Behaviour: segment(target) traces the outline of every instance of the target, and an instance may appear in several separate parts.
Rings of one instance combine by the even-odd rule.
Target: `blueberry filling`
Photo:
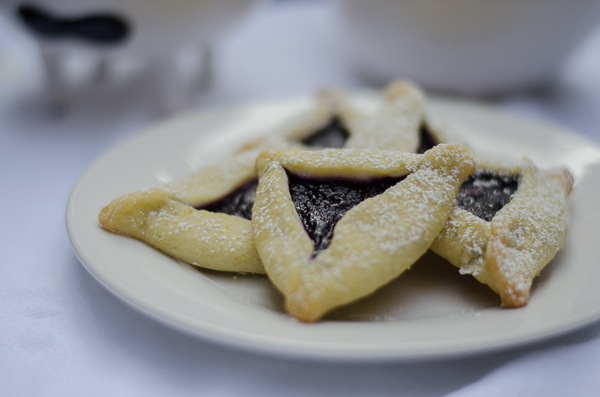
[[[478,170],[478,171],[467,178],[460,189],[456,199],[456,205],[489,222],[495,215],[500,210],[510,201],[510,197],[517,191],[519,184],[519,175]]]
[[[257,180],[253,180],[240,187],[228,195],[212,203],[195,207],[195,208],[224,214],[239,216],[249,220],[251,219],[252,208],[254,203],[254,198],[258,182]],[[349,136],[349,133],[343,124],[339,117],[333,117],[330,122],[323,127],[317,130],[301,142],[307,145],[318,147],[337,148],[342,147]]]
[[[434,137],[430,131],[429,126],[424,122],[420,125],[419,134],[419,145],[416,153],[422,154],[435,146],[439,143]]]
[[[378,195],[405,178],[381,178],[364,181],[341,179],[321,179],[305,177],[292,174],[288,172],[289,187],[291,196],[299,216],[307,233],[314,243],[313,258],[322,250],[327,248],[333,236],[334,227],[347,211],[364,200]]]
[[[197,209],[201,209],[214,212],[237,216],[250,220],[252,216],[252,208],[254,203],[255,195],[259,180],[255,179],[241,186],[226,196],[212,203],[195,207]]]
[[[347,129],[343,124],[339,117],[333,117],[329,123],[314,132],[309,136],[303,139],[301,142],[309,146],[328,148],[342,148],[350,135]]]

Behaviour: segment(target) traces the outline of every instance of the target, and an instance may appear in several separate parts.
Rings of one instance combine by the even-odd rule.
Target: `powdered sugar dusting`
[[[505,206],[490,223],[492,232],[488,248],[488,259],[492,264],[492,271],[498,273],[499,282],[505,289],[502,294],[503,303],[510,306],[520,306],[526,303],[532,281],[562,247],[568,231],[569,215],[566,198],[565,184],[558,183],[553,172],[545,172],[538,169],[530,162],[524,164],[522,186],[509,205]]]
[[[483,164],[483,170],[520,175],[519,187],[508,203],[488,222],[459,207],[454,208],[444,228],[431,246],[433,250],[460,268],[461,273],[471,274],[501,295],[503,304],[507,306],[521,306],[527,303],[532,281],[562,247],[567,233],[569,216],[566,198],[571,188],[572,180],[569,174],[562,171],[545,171],[537,169],[530,161],[524,160],[520,165],[510,164]]]
[[[355,133],[350,138],[347,144],[349,148],[367,148],[393,149],[408,152],[415,152],[418,145],[419,133],[419,128],[425,117],[425,95],[419,88],[408,82],[398,81],[389,85],[384,92],[385,100],[384,104],[374,117],[356,120],[352,123],[351,128]]]
[[[418,155],[387,151],[350,150],[334,150],[315,152],[271,152],[263,154],[258,162],[260,178],[252,220],[255,242],[269,276],[287,297],[286,306],[291,314],[305,321],[313,321],[332,308],[372,292],[402,272],[424,253],[443,225],[452,207],[454,197],[463,179],[475,169],[467,149],[454,145],[440,145],[422,155]],[[336,225],[330,246],[312,260],[313,248],[291,201],[284,169],[304,175],[322,176],[321,169],[330,177],[345,178],[408,175],[405,179],[378,196],[365,200],[348,211]]]

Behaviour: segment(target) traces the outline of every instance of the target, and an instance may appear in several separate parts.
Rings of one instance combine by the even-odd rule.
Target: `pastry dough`
[[[243,145],[237,154],[221,163],[200,170],[161,187],[128,194],[115,200],[103,209],[99,215],[100,225],[110,231],[138,239],[176,258],[197,266],[224,271],[264,273],[264,268],[253,244],[249,220],[239,216],[222,213],[223,209],[215,209],[214,203],[237,193],[244,187],[251,189],[240,193],[249,197],[251,201],[243,204],[247,209],[252,207],[252,184],[256,182],[255,160],[260,151],[270,148],[320,148],[326,140],[320,139],[333,127],[338,137],[333,139],[334,146],[401,149],[407,130],[417,128],[422,111],[422,97],[420,91],[408,82],[395,82],[384,91],[382,105],[374,114],[367,114],[356,110],[342,91],[331,89],[321,91],[317,96],[312,109],[288,122],[278,130],[271,133],[265,138]],[[339,139],[340,129],[344,139]]]
[[[216,270],[240,272],[264,273],[264,269],[254,246],[249,221],[241,217],[195,209],[205,203],[210,203],[255,179],[254,167],[255,155],[248,154],[234,158],[233,162],[226,165],[205,168],[196,174],[187,176],[161,188],[153,188],[125,195],[113,201],[100,212],[99,220],[102,227],[113,232],[138,239],[173,257],[194,265]]]
[[[297,150],[331,148],[384,149],[415,152],[420,143],[420,129],[425,121],[425,95],[419,87],[408,81],[399,80],[391,83],[383,89],[380,106],[371,113],[358,108],[344,91],[336,88],[326,88],[318,92],[315,98],[315,106],[307,111],[294,117],[266,135],[243,146],[243,150],[266,146],[277,147],[296,146]],[[336,144],[320,144],[328,141],[322,137],[324,131],[332,127],[337,135],[346,135],[344,140],[340,137],[332,139]],[[442,137],[442,131],[433,131],[432,135]],[[437,143],[445,143],[446,139],[437,141]]]
[[[252,225],[256,246],[270,278],[285,297],[286,310],[292,316],[307,322],[316,321],[332,309],[368,295],[403,272],[425,252],[444,225],[453,205],[458,190],[465,178],[474,171],[474,163],[468,151],[460,145],[438,145],[423,155],[393,151],[363,150],[330,150],[307,152],[270,151],[262,154],[257,161],[259,181],[252,217]],[[335,226],[333,237],[327,247],[318,252],[293,204],[288,181],[288,173],[306,178],[358,180],[372,180],[380,178],[405,178],[380,194],[364,200],[346,212]]]
[[[518,188],[508,203],[495,215],[482,214],[481,208],[467,210],[457,202],[451,213],[447,224],[432,245],[431,249],[459,268],[462,274],[470,274],[500,295],[503,305],[507,307],[518,307],[527,304],[532,281],[551,260],[562,247],[567,234],[569,217],[566,199],[572,187],[572,178],[568,172],[561,170],[541,171],[527,159],[522,164],[510,166],[490,163],[473,153],[480,172],[491,173],[515,177]],[[418,145],[410,151],[420,153],[441,143],[459,143],[466,146],[464,140],[455,132],[434,123],[424,118],[418,131],[408,129],[403,132],[413,139],[418,136]]]
[[[453,209],[446,225],[430,248],[459,268],[462,274],[470,274],[500,295],[503,306],[510,307],[518,307],[527,304],[532,281],[551,260],[563,245],[567,234],[569,218],[568,206],[566,200],[572,186],[572,178],[566,171],[558,170],[545,171],[538,169],[530,160],[525,160],[519,165],[512,166],[490,165],[479,165],[479,172],[494,173],[498,175],[512,176],[518,180],[518,187],[507,203],[494,214],[474,215],[475,210],[462,208],[457,204]]]

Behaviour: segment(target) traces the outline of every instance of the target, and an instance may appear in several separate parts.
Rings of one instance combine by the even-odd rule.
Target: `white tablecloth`
[[[64,223],[65,206],[70,192],[77,179],[97,156],[156,121],[147,106],[143,77],[120,86],[80,89],[71,110],[60,118],[47,113],[38,98],[40,83],[34,45],[0,20],[0,180],[2,184],[0,222],[0,396],[125,395],[129,396],[190,395],[231,396],[303,396],[307,395],[380,396],[600,396],[600,324],[592,325],[555,339],[523,348],[465,358],[403,363],[369,364],[314,363],[259,355],[220,346],[182,334],[148,318],[122,303],[93,279],[79,263],[70,246]],[[216,50],[216,69],[212,87],[193,104],[198,108],[308,93],[324,85],[365,86],[345,64],[332,8],[321,2],[266,3],[226,37]],[[495,100],[492,105],[563,125],[600,141],[600,30],[573,53],[553,87],[544,93],[524,94]]]

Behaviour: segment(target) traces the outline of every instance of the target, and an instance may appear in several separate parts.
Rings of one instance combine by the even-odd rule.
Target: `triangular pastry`
[[[563,245],[568,231],[569,213],[566,199],[571,190],[573,180],[569,173],[563,170],[539,170],[530,160],[524,160],[521,164],[511,166],[487,164],[479,164],[477,172],[470,176],[461,187],[455,205],[445,226],[430,248],[459,268],[462,274],[470,274],[500,295],[504,307],[519,307],[527,304],[532,281],[552,259]]]
[[[303,321],[316,321],[332,309],[368,295],[400,274],[410,266],[425,252],[444,225],[453,205],[458,189],[466,177],[474,171],[474,163],[468,151],[459,145],[439,145],[422,155],[382,150],[330,150],[305,152],[275,151],[264,152],[258,159],[259,181],[253,212],[252,223],[256,247],[271,280],[284,295],[286,309],[289,314]],[[293,196],[302,201],[318,200],[305,205],[294,203]],[[324,224],[329,220],[338,220],[333,227]]]
[[[472,151],[478,170],[465,181],[459,192],[456,202],[445,227],[430,248],[459,268],[462,274],[470,274],[499,294],[503,305],[507,307],[517,307],[526,305],[533,280],[552,259],[562,247],[567,234],[569,217],[567,199],[573,183],[571,175],[565,170],[539,170],[530,160],[523,160],[520,164],[511,166],[492,162]],[[459,143],[466,146],[464,139],[456,131],[438,126],[432,127],[433,123],[424,119],[418,131],[404,130],[412,137],[418,137],[418,144],[412,152],[421,153],[441,143]]]
[[[255,167],[256,156],[264,149],[275,148],[320,149],[324,147],[356,147],[362,145],[366,147],[394,149],[402,146],[404,139],[397,139],[406,129],[415,128],[417,122],[414,117],[415,109],[422,113],[421,93],[408,83],[397,82],[391,85],[384,91],[381,107],[371,114],[358,111],[342,91],[333,89],[322,90],[316,97],[313,107],[305,113],[294,118],[263,139],[242,145],[239,152],[221,163],[206,167],[160,187],[124,195],[103,208],[99,216],[100,225],[108,230],[141,240],[173,257],[194,265],[216,270],[255,273],[264,273],[264,269],[254,246],[250,230],[250,218],[257,178]]]

